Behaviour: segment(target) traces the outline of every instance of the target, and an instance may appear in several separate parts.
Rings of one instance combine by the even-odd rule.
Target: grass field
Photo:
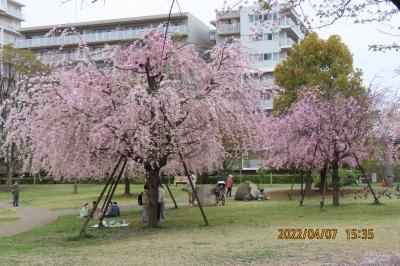
[[[52,211],[70,209],[79,209],[85,202],[89,202],[90,206],[92,201],[96,200],[104,185],[82,184],[78,185],[78,194],[73,194],[73,184],[59,184],[55,185],[24,185],[20,186],[20,205],[28,205],[48,209]],[[132,196],[130,197],[123,196],[124,190],[124,185],[120,184],[117,188],[114,198],[120,205],[133,204],[137,204],[137,197],[140,192],[143,191],[143,185],[131,185],[131,190]],[[176,186],[172,185],[170,187],[174,196],[178,199],[182,199],[186,200],[187,194],[182,189],[186,185],[180,185]],[[279,189],[282,188],[290,188],[290,185],[286,184],[262,184],[261,186],[265,188]],[[4,192],[0,192],[0,201],[12,201],[12,197],[11,193],[2,191]],[[169,198],[169,195],[166,190],[166,197]],[[299,184],[295,186],[299,189]]]
[[[134,210],[124,214],[119,220],[126,219],[130,224],[129,228],[89,229],[90,238],[80,239],[76,237],[82,222],[75,216],[65,216],[46,226],[11,237],[0,239],[0,255],[3,265],[21,264],[32,265],[78,265],[87,264],[108,265],[141,264],[198,265],[263,264],[286,265],[306,263],[311,264],[339,264],[367,262],[371,264],[392,265],[400,264],[400,246],[397,242],[400,238],[400,201],[395,199],[381,199],[382,205],[371,205],[372,198],[355,200],[350,196],[345,196],[341,201],[341,206],[337,208],[331,206],[331,197],[327,198],[326,208],[322,212],[319,208],[319,197],[306,199],[304,207],[299,207],[298,198],[292,201],[281,199],[262,202],[236,202],[229,198],[226,206],[214,206],[205,209],[211,225],[207,227],[203,226],[198,208],[182,207],[178,209],[167,209],[167,221],[161,223],[160,228],[145,228],[140,223],[140,210]],[[277,240],[278,228],[338,228],[336,240]],[[47,192],[49,188],[43,190],[47,196],[42,199],[39,192],[21,191],[36,198],[30,202],[42,207],[47,205],[45,198],[53,197],[69,201],[73,196],[75,202],[97,193],[95,187],[81,187],[81,195],[72,195],[72,185],[67,188],[71,194],[62,194],[61,187],[55,189],[60,194]],[[374,240],[346,240],[345,228],[373,228]],[[180,198],[185,198],[186,194],[177,188],[175,194]],[[56,208],[67,206],[75,206],[72,204],[58,204]],[[135,187],[134,192],[140,189]]]
[[[104,185],[96,185],[82,184],[78,186],[78,194],[73,194],[73,184],[58,184],[56,185],[24,185],[20,186],[20,205],[26,205],[44,208],[54,211],[57,210],[74,209],[78,209],[82,207],[83,203],[88,202],[90,207],[93,200],[96,200]],[[131,185],[131,190],[132,196],[128,197],[122,195],[124,191],[124,185],[119,185],[116,191],[113,199],[121,205],[132,204],[137,204],[137,197],[140,192],[143,191],[143,185]],[[186,197],[186,193],[182,189],[183,186],[171,186],[174,196],[180,198]],[[0,201],[12,201],[12,195],[8,192],[0,192]]]
[[[18,220],[18,218],[1,218],[0,216],[0,225],[1,225],[12,222]]]
[[[4,215],[13,214],[15,213],[15,211],[11,209],[1,208],[0,209],[0,215]]]

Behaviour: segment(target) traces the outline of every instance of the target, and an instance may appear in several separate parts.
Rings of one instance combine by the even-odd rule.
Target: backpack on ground
[[[142,197],[143,193],[144,192],[141,192],[138,197],[138,205],[143,205]]]

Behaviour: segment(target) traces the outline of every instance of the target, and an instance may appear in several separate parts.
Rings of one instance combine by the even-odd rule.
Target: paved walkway
[[[19,206],[14,208],[11,203],[7,202],[2,202],[0,205],[1,208],[11,208],[16,211],[15,215],[8,214],[6,215],[0,215],[0,218],[19,218],[18,220],[10,223],[5,224],[0,226],[0,238],[31,230],[35,228],[40,227],[53,221],[57,218],[57,214],[45,209],[27,206]]]

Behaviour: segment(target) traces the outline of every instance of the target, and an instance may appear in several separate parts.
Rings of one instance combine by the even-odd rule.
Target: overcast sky
[[[58,24],[78,21],[96,20],[139,16],[168,13],[171,0],[100,0],[95,4],[89,4],[92,0],[86,0],[87,4],[81,5],[81,0],[72,0],[66,4],[62,4],[63,0],[19,0],[27,6],[23,9],[26,19],[22,27],[54,24]],[[325,38],[333,34],[340,35],[342,39],[349,47],[354,56],[354,63],[357,68],[361,68],[364,73],[364,83],[368,86],[375,76],[374,83],[379,85],[382,88],[390,86],[399,89],[400,85],[399,77],[395,77],[393,72],[395,68],[400,66],[400,52],[388,52],[384,53],[368,51],[368,45],[378,43],[383,44],[400,43],[400,36],[396,37],[385,34],[378,31],[371,25],[355,25],[350,21],[341,21],[341,22],[317,31],[321,37]],[[211,27],[209,23],[215,16],[215,10],[221,7],[223,0],[179,0],[181,10],[189,12],[196,16]],[[179,12],[177,7],[173,11]],[[397,28],[400,24],[397,20]]]

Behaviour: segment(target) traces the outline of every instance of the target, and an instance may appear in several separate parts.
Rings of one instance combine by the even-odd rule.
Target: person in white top
[[[189,206],[193,206],[193,205],[195,201],[195,195],[191,185],[190,184],[189,179],[187,182],[187,187],[189,203]],[[196,185],[196,180],[197,180],[196,176],[192,174],[190,177],[192,181],[193,185],[194,189]]]
[[[157,220],[160,221],[160,220],[163,221],[165,220],[165,194],[162,186],[160,183],[158,190],[158,205]]]

